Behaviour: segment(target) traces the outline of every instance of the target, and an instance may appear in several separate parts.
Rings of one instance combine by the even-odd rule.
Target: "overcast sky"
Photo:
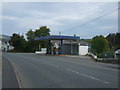
[[[20,2],[15,2],[17,3],[12,2],[8,3],[9,2],[5,2],[3,3],[2,4],[2,15],[0,18],[1,20],[2,18],[2,29],[3,34],[7,35],[11,35],[13,33],[18,33],[25,34],[29,29],[33,29],[34,30],[41,26],[45,26],[45,25],[50,28],[52,34],[58,35],[58,34],[60,31],[62,35],[71,35],[75,34],[81,37],[82,38],[91,38],[97,35],[103,35],[105,36],[109,34],[110,33],[114,33],[118,31],[118,11],[113,12],[95,21],[82,26],[78,26],[85,23],[93,19],[112,11],[118,8],[117,2],[73,2]]]

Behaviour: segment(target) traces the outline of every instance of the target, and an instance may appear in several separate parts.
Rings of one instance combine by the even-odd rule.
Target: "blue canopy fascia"
[[[35,40],[62,40],[60,39],[65,40],[79,40],[81,38],[77,36],[47,36],[45,37],[36,37]]]

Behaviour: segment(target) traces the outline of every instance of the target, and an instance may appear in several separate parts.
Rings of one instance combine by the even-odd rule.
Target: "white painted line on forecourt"
[[[75,73],[89,78],[102,82],[106,84],[110,84],[110,82],[99,79],[92,76],[91,76],[81,73],[80,72],[68,69],[64,69],[67,71]]]

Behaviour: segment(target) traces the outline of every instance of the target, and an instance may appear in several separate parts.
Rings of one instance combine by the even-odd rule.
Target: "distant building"
[[[13,49],[15,48],[9,44],[10,38],[11,40],[10,36],[4,35],[0,35],[0,51],[7,51]]]

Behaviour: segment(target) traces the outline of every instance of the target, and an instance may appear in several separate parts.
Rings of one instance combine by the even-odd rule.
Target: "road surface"
[[[0,52],[0,90],[2,89],[2,52]]]
[[[3,60],[8,62],[12,64],[10,65],[13,66],[13,69],[17,79],[19,87],[24,88],[118,88],[118,69],[111,68],[102,66],[102,65],[92,61],[87,58],[68,57],[66,56],[57,56],[43,55],[39,55],[31,53],[3,53]],[[3,68],[9,67],[9,65],[5,66],[3,61],[3,66],[5,67]],[[11,84],[14,77],[11,77]],[[16,82],[16,79],[14,79],[13,83]],[[8,84],[6,83],[8,82],[4,83],[2,84]],[[8,85],[3,85],[4,87]],[[18,85],[14,86],[17,87],[17,86]],[[5,68],[4,70],[6,70]],[[9,75],[8,76],[9,78]]]

